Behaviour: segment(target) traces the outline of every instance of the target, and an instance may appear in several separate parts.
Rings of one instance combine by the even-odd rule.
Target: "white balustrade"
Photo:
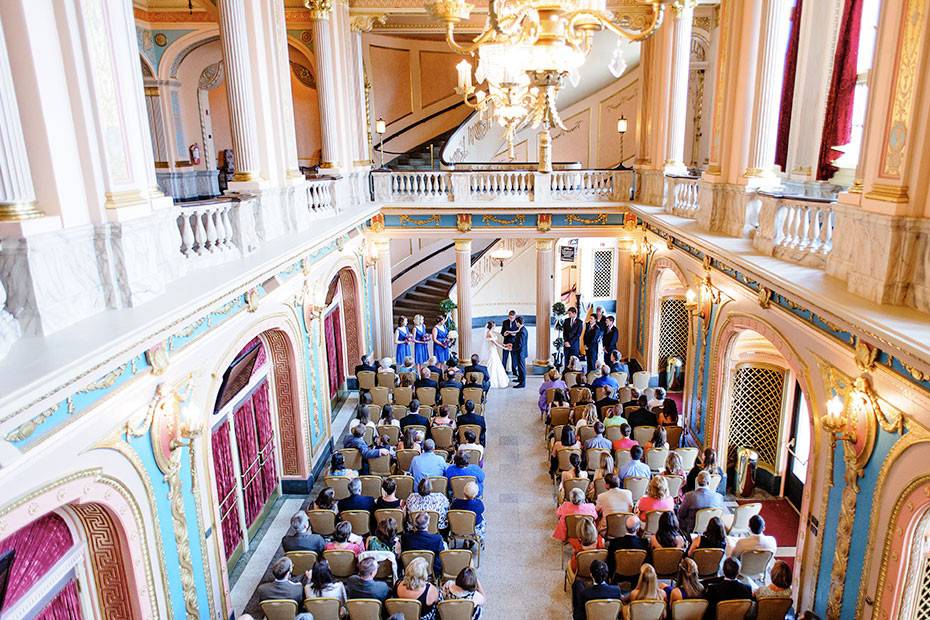
[[[754,247],[763,252],[784,259],[812,266],[823,267],[832,248],[834,221],[833,202],[799,197],[786,197],[768,194],[760,194],[761,204],[759,215],[759,226],[753,241]]]
[[[447,201],[450,188],[448,173],[432,171],[402,171],[390,173],[392,199],[402,199],[416,201],[433,201],[438,200]]]
[[[334,181],[330,179],[309,180],[306,185],[307,197],[307,207],[312,215],[327,213],[336,209],[333,194]]]
[[[514,260],[532,243],[532,239],[522,238],[517,239],[511,238],[500,238],[472,265],[471,272],[473,294],[485,284],[494,275],[500,272],[502,267],[500,260],[491,256],[492,251],[499,249],[505,249],[512,252],[512,256],[508,261]]]
[[[699,208],[699,178],[693,177],[666,176],[666,196],[668,208],[674,215],[691,218],[695,217]]]
[[[562,200],[588,200],[605,201],[615,199],[629,199],[619,195],[615,181],[623,171],[603,170],[579,170],[577,171],[556,171],[550,174],[550,194],[553,199]]]
[[[468,175],[469,183],[468,190],[471,200],[489,201],[503,199],[528,199],[534,187],[534,173],[527,171],[478,171],[462,173]]]
[[[234,233],[230,211],[237,202],[229,200],[220,200],[215,202],[200,203],[178,207],[177,222],[181,238],[181,253],[187,258],[221,254],[235,250]]]

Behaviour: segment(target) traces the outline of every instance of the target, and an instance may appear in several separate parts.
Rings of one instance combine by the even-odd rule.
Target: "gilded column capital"
[[[536,239],[536,247],[537,251],[550,251],[554,249],[555,239],[539,238],[541,239]]]
[[[387,14],[356,14],[350,16],[350,21],[351,31],[359,33],[369,32],[373,29],[375,22],[382,25],[387,22]]]
[[[332,0],[305,0],[304,5],[310,12],[310,16],[312,20],[327,20],[333,7]]]
[[[471,252],[472,241],[471,239],[454,239],[455,249],[456,252]]]

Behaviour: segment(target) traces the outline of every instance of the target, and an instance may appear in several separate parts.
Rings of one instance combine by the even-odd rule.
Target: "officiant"
[[[515,319],[516,315],[515,310],[510,310],[506,319],[502,321],[501,331],[504,345],[513,345],[515,339],[515,335],[518,330]],[[513,373],[515,368],[511,350],[508,348],[504,348],[502,354],[502,363],[506,372],[508,369],[508,360],[510,360],[510,368],[509,372]]]

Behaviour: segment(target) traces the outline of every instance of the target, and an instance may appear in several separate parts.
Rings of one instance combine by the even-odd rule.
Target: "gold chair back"
[[[436,404],[436,398],[437,392],[436,388],[430,387],[421,387],[416,389],[417,398],[419,402],[428,406],[432,406]]]
[[[305,600],[304,605],[306,611],[310,612],[315,620],[339,620],[341,616],[341,600],[334,598],[310,598]]]
[[[630,620],[662,620],[665,613],[665,602],[653,600],[638,600],[630,603]],[[726,618],[725,615],[720,618]]]
[[[396,483],[396,491],[395,493],[398,498],[404,500],[413,492],[414,482],[414,478],[409,475],[396,474],[389,477]]]
[[[325,537],[331,536],[335,531],[335,512],[325,509],[312,509],[307,511],[308,517],[310,521],[312,531],[315,533]]]
[[[621,601],[612,599],[596,599],[585,602],[585,612],[587,620],[618,620],[622,607]]]
[[[459,400],[461,396],[461,389],[454,387],[445,387],[440,389],[440,400],[443,405],[456,406],[459,404]]]
[[[473,555],[471,551],[466,549],[447,549],[440,552],[440,560],[443,571],[442,582],[450,580],[454,580],[463,569],[472,565],[472,559]]]
[[[354,448],[342,448],[337,451],[342,454],[345,460],[345,464],[346,468],[358,471],[362,468],[362,459],[360,451]]]
[[[746,600],[730,600],[717,603],[716,612],[717,618],[731,620],[739,620],[748,618],[752,607],[752,600],[744,599]]]
[[[656,428],[655,426],[638,426],[633,429],[632,438],[637,441],[640,445],[644,445],[651,440],[655,432]]]
[[[268,599],[260,603],[262,611],[268,620],[292,620],[295,618],[298,608],[296,601],[285,599]]]
[[[380,385],[373,388],[369,391],[372,399],[372,403],[379,406],[383,406],[390,403],[390,397],[391,395],[390,388]]]
[[[757,600],[756,616],[756,620],[784,620],[792,606],[792,602],[791,598],[779,598],[765,597]]]
[[[672,620],[703,620],[707,609],[709,605],[708,601],[704,599],[682,599],[672,603]]]
[[[474,601],[465,599],[450,599],[439,602],[437,607],[440,620],[471,620],[475,607]]]
[[[312,551],[290,551],[285,554],[293,563],[293,567],[292,571],[293,575],[302,575],[313,568],[317,560],[317,554]]]
[[[454,449],[454,432],[452,426],[434,426],[431,430],[431,436],[435,443],[438,449],[449,450]]]
[[[350,478],[346,476],[324,476],[324,485],[333,488],[335,499],[338,501],[346,498],[349,496],[348,485]]]
[[[385,610],[388,616],[399,612],[404,618],[404,620],[419,620],[420,614],[421,603],[417,600],[394,598],[390,598],[385,601]]]
[[[376,599],[351,599],[346,602],[345,606],[347,610],[349,620],[381,620],[381,609],[382,605],[380,601]]]
[[[356,570],[356,557],[353,551],[342,549],[330,549],[324,551],[323,557],[329,564],[334,577],[338,579],[345,579],[355,574]]]
[[[678,572],[679,566],[684,554],[683,550],[675,548],[658,548],[653,550],[653,554],[652,563],[659,579],[674,579]]]
[[[375,378],[375,371],[359,371],[356,376],[358,383],[359,389],[363,391],[369,391],[376,385]]]
[[[352,533],[362,536],[368,535],[369,531],[370,515],[368,511],[360,510],[348,510],[340,513],[340,519],[349,522],[352,528]]]
[[[451,478],[450,482],[454,498],[457,499],[465,499],[464,490],[465,486],[470,482],[477,481],[476,477],[472,476],[455,476]]]
[[[387,371],[383,372],[377,372],[377,386],[385,388],[393,388],[396,384],[396,373],[392,371]]]
[[[695,516],[694,526],[692,530],[692,534],[700,535],[705,533],[709,523],[714,517],[723,517],[723,510],[719,508],[703,508],[698,510]]]
[[[709,578],[718,576],[720,568],[724,555],[724,550],[719,548],[699,548],[693,553],[693,558],[698,568],[698,572],[700,579]]]
[[[396,405],[410,406],[409,405],[413,398],[413,388],[408,386],[406,387],[397,387],[393,389],[394,403]]]
[[[615,574],[624,577],[632,577],[637,580],[642,564],[646,561],[647,551],[639,549],[626,549],[624,550],[617,550],[614,552],[615,564]]]

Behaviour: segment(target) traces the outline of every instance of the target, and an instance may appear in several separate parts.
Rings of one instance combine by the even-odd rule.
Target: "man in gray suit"
[[[307,514],[303,511],[299,511],[293,515],[290,521],[291,528],[282,539],[282,546],[285,552],[296,551],[313,551],[321,559],[325,545],[325,540],[319,535],[312,533]]]
[[[273,582],[258,585],[257,591],[259,602],[272,599],[287,599],[294,600],[298,606],[298,610],[302,607],[304,599],[304,590],[302,584],[290,580],[293,567],[293,563],[288,557],[282,557],[272,565]]]
[[[709,488],[711,483],[710,473],[701,470],[696,479],[696,487],[694,491],[686,493],[678,510],[678,514],[682,528],[689,533],[693,530],[698,510],[705,508],[724,508],[724,499],[721,494]]]

